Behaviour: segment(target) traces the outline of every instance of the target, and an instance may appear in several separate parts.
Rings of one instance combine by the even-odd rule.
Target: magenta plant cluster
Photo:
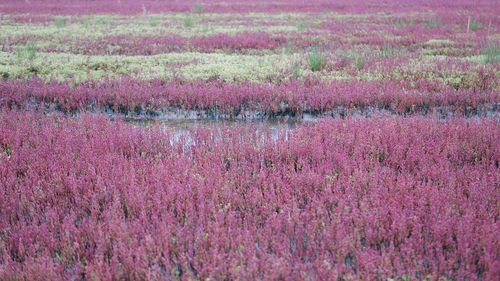
[[[497,3],[493,0],[484,0],[480,1],[470,0],[443,0],[439,1],[429,0],[389,0],[382,3],[377,0],[312,0],[305,2],[301,0],[278,0],[274,1],[260,0],[245,1],[241,0],[231,0],[178,1],[166,2],[162,0],[107,0],[99,1],[77,0],[29,0],[29,5],[22,1],[12,0],[3,0],[0,12],[15,14],[66,14],[71,15],[117,13],[122,14],[135,14],[147,12],[163,13],[168,12],[191,12],[198,4],[205,12],[228,13],[261,12],[271,13],[292,12],[321,12],[333,10],[362,13],[362,12],[399,11],[426,11],[430,9],[477,9],[483,11],[491,11]]]
[[[2,0],[0,4],[0,241],[0,281],[103,280],[272,280],[393,281],[500,281],[500,5],[494,0],[251,0],[168,1],[164,0]],[[211,124],[204,120],[169,120],[214,118]],[[291,123],[275,123],[285,119]]]
[[[101,116],[83,115],[76,119],[62,116],[4,111],[0,118],[0,280],[368,280],[497,280],[500,275],[499,187],[500,125],[497,119],[439,121],[422,117],[332,120],[290,130],[282,129],[273,138],[265,127],[243,126],[194,129],[183,135],[161,127],[136,127],[121,121],[110,121]]]
[[[33,108],[39,105],[55,106],[59,109],[68,112],[111,109],[116,112],[162,111],[171,108],[181,108],[191,110],[213,110],[230,115],[247,110],[258,110],[270,115],[280,114],[323,113],[340,107],[351,109],[375,108],[388,110],[395,113],[429,113],[436,109],[445,109],[465,116],[486,109],[488,105],[500,103],[500,97],[496,90],[468,89],[456,90],[451,86],[444,86],[440,83],[422,80],[410,81],[352,81],[342,82],[338,81],[328,82],[311,81],[299,82],[294,80],[280,85],[268,83],[264,84],[252,83],[233,84],[219,81],[206,81],[184,82],[176,81],[166,82],[162,80],[144,81],[131,78],[101,82],[89,82],[73,87],[65,83],[46,83],[36,77],[27,81],[3,80],[0,86],[0,106],[21,109]]]

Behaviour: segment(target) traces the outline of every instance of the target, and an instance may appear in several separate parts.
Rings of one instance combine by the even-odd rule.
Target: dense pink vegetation
[[[186,38],[174,34],[158,36],[137,36],[121,35],[107,36],[91,40],[75,41],[75,38],[58,38],[52,39],[53,43],[41,48],[37,48],[38,51],[93,55],[154,55],[173,52],[216,52],[225,51],[243,53],[253,50],[274,50],[285,45],[287,40],[284,36],[278,35],[273,35],[263,32],[244,32],[233,35],[223,34]],[[0,39],[0,51],[14,52],[18,45],[23,45],[41,40],[47,40],[48,36],[22,36],[14,38],[8,38]]]
[[[394,81],[366,82],[358,81],[325,83],[314,81],[298,82],[294,81],[279,85],[273,84],[258,84],[252,83],[234,84],[217,81],[188,83],[176,81],[168,82],[157,80],[147,82],[125,78],[120,81],[90,82],[73,87],[65,83],[52,82],[47,84],[39,79],[32,79],[28,81],[2,80],[0,87],[0,106],[7,106],[11,108],[30,108],[38,104],[56,105],[60,109],[66,111],[77,111],[110,108],[119,112],[151,110],[149,111],[165,110],[171,108],[214,110],[231,114],[244,110],[256,110],[271,114],[292,114],[306,112],[320,113],[334,109],[339,106],[356,109],[371,107],[386,109],[396,113],[410,113],[421,112],[426,113],[438,108],[442,108],[464,114],[470,114],[486,106],[500,102],[498,90],[468,89],[456,90],[452,87],[425,81],[413,81],[402,82]]]
[[[500,124],[497,119],[436,121],[422,118],[349,119],[344,121],[325,121],[315,125],[301,125],[286,134],[283,130],[277,139],[266,137],[267,129],[252,127],[224,127],[212,129],[194,129],[187,137],[175,137],[173,131],[155,127],[149,129],[88,115],[73,120],[59,115],[47,116],[6,111],[0,115],[0,280],[169,280],[177,277],[183,280],[211,278],[215,280],[347,280],[383,280],[407,275],[413,280],[445,278],[449,280],[497,280],[500,276],[500,232],[498,203],[500,198]]]
[[[100,1],[78,0],[31,0],[27,1],[9,0],[3,0],[0,12],[7,13],[57,14],[68,14],[113,13],[126,14],[172,12],[189,12],[197,5],[201,6],[205,12],[313,12],[335,11],[340,12],[368,12],[391,11],[425,11],[429,9],[461,9],[476,10],[480,12],[491,12],[491,8],[498,8],[496,0],[390,0],[381,2],[377,0],[311,0],[307,1],[299,0],[255,0],[251,1],[235,0],[174,1],[156,0],[106,0]]]
[[[186,52],[190,51],[205,52],[224,51],[241,52],[247,50],[273,50],[282,46],[287,40],[282,36],[273,36],[268,33],[262,32],[245,32],[234,35],[219,34],[207,36],[188,38],[184,38],[177,35],[138,37],[122,35],[118,36],[109,36],[92,41],[80,42],[71,42],[69,50],[62,45],[54,45],[44,50],[50,52],[63,52],[76,53],[90,55],[153,55],[172,52]],[[67,43],[63,41],[62,44]]]
[[[408,27],[393,32],[381,33],[367,33],[363,31],[358,34],[352,33],[348,28],[342,28],[344,32],[336,32],[332,30],[327,30],[322,33],[315,32],[270,34],[265,32],[244,32],[231,35],[223,34],[186,38],[174,34],[158,36],[141,36],[119,35],[101,37],[89,41],[78,38],[67,38],[63,37],[50,39],[51,44],[41,47],[37,47],[37,51],[44,52],[54,52],[89,55],[154,55],[175,52],[203,52],[208,53],[224,51],[234,53],[248,53],[252,50],[276,50],[281,53],[286,47],[295,52],[304,52],[311,48],[319,49],[327,53],[344,52],[357,47],[370,46],[372,51],[368,56],[376,56],[382,48],[389,46],[394,50],[394,57],[399,57],[401,52],[407,57],[415,56],[424,49],[443,49],[443,46],[425,46],[426,41],[437,38],[449,40],[456,40],[462,43],[454,43],[453,48],[444,49],[442,55],[453,57],[479,55],[482,47],[491,43],[486,38],[487,30],[475,33],[472,38],[475,42],[461,42],[463,40],[450,35],[441,35],[446,31],[421,32],[414,28]],[[20,36],[13,38],[4,38],[0,40],[0,51],[14,52],[18,46],[49,39],[45,36]],[[386,39],[393,34],[398,39]],[[355,34],[354,38],[349,38],[350,34]],[[365,29],[370,30],[370,26]],[[401,36],[402,32],[406,36]]]
[[[0,39],[0,50],[17,57],[20,68],[11,59],[0,79],[0,280],[316,280],[355,281],[462,280],[499,281],[500,277],[500,106],[497,50],[500,26],[500,6],[496,0],[251,0],[102,0],[1,0],[0,17],[11,32]],[[189,81],[178,74],[170,81],[133,79],[137,73],[121,73],[116,64],[82,59],[80,72],[110,74],[115,80],[93,80],[80,84],[41,81],[37,75],[56,78],[38,63],[29,62],[41,51],[93,55],[148,55],[188,51],[255,54],[302,54],[291,66],[278,69],[254,83],[215,74],[205,80]],[[104,112],[162,119],[183,114],[219,118],[340,116],[344,118],[274,127],[245,122],[181,129],[168,125],[142,126],[105,118]],[[87,15],[92,14],[120,14],[125,16],[105,22],[113,35],[116,27],[134,26],[134,33],[83,38],[63,30],[73,24],[85,24],[86,18],[72,17],[61,26],[54,15]],[[178,28],[192,28],[181,17],[190,16],[197,25],[220,27],[251,26],[264,31],[270,26],[286,26],[290,32],[251,32],[185,37],[170,33]],[[251,12],[280,13],[310,12],[297,24],[285,15],[267,22],[263,16],[252,17]],[[141,34],[141,26],[169,27],[156,36]],[[157,13],[179,13],[179,22],[154,18]],[[165,67],[174,73],[185,63],[171,62]],[[349,80],[326,82],[318,77],[333,76]],[[330,12],[328,19],[318,22],[319,15]],[[39,28],[64,32],[32,32]],[[233,13],[222,17],[207,15],[211,13]],[[315,54],[321,63],[313,67]],[[470,18],[475,26],[466,30]],[[358,115],[377,116],[371,120]],[[303,74],[304,67],[315,71]]]

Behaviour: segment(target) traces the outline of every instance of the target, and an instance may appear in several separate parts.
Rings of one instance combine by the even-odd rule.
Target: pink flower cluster
[[[497,119],[439,121],[420,117],[402,118],[331,120],[280,131],[276,138],[263,126],[199,128],[180,135],[171,129],[159,127],[138,127],[119,121],[109,121],[101,116],[85,115],[73,119],[56,114],[50,116],[4,110],[0,118],[0,280],[238,280],[385,280],[389,278],[401,280],[443,279],[450,280],[498,280],[500,276],[500,227],[498,202],[500,198],[500,124]]]

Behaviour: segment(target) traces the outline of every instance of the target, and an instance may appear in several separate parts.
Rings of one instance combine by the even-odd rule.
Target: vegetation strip
[[[331,120],[312,125],[297,125],[295,129],[271,138],[269,130],[256,126],[240,126],[194,129],[187,135],[177,136],[173,130],[156,126],[145,128],[88,114],[75,119],[56,114],[52,116],[8,111],[0,113],[0,188],[3,198],[0,202],[1,279],[51,280],[73,278],[156,280],[175,278],[184,279],[330,279],[385,280],[390,278],[453,279],[463,275],[493,281],[498,274],[498,221],[500,130],[498,119],[436,121],[419,117]]]

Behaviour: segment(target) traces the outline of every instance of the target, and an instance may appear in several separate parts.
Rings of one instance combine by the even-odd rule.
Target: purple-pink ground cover
[[[257,12],[275,13],[290,12],[322,12],[335,11],[345,13],[355,12],[360,13],[372,13],[390,11],[398,12],[407,11],[426,11],[430,9],[443,10],[462,10],[467,9],[487,13],[498,7],[496,0],[389,0],[382,3],[378,0],[311,0],[307,1],[299,0],[277,0],[273,1],[263,0],[254,0],[250,1],[238,0],[171,1],[155,0],[105,0],[99,1],[77,0],[28,0],[30,1],[3,0],[0,12],[14,14],[65,14],[70,15],[114,13],[119,14],[160,13],[177,12],[190,12],[201,6],[204,12],[215,13],[234,13]]]
[[[500,124],[497,119],[484,118],[476,120],[457,119],[441,121],[421,117],[331,120],[280,131],[277,137],[263,127],[239,127],[199,128],[179,136],[174,130],[158,127],[144,128],[118,121],[112,122],[100,116],[82,115],[78,118],[3,110],[0,117],[0,280],[249,280],[385,280],[391,278],[402,280],[438,280],[497,280],[500,276],[500,224],[499,220],[500,176]]]
[[[0,37],[0,48],[4,58],[17,58],[2,66],[0,82],[0,280],[337,280],[403,280],[464,280],[500,281],[500,147],[498,34],[500,23],[498,0],[441,0],[308,0],[206,0],[202,1],[126,0],[3,0],[0,4],[0,19],[8,32]],[[256,56],[300,54],[301,61],[290,60],[290,68],[279,68],[255,82],[216,75],[194,81],[176,74],[171,81],[139,79],[141,73],[113,73],[114,63],[81,64],[82,72],[110,74],[78,84],[68,74],[66,82],[47,82],[57,70],[30,63],[39,52],[115,56],[155,55],[172,52],[226,53]],[[208,112],[215,116],[299,117],[305,113],[325,115],[341,111],[355,113],[364,110],[394,114],[371,119],[349,116],[276,129],[252,123],[198,127],[181,131],[169,125],[142,126],[106,118],[105,112],[157,116],[170,110]],[[312,55],[325,56],[325,64],[315,70],[310,64]],[[442,111],[462,117],[440,120],[429,117]],[[89,21],[109,30],[96,34],[85,26]],[[203,34],[196,30],[204,28],[232,32]],[[158,34],[141,32],[153,26],[159,30]],[[302,77],[301,67],[312,72]],[[270,21],[256,12],[271,15]],[[157,15],[179,15],[168,19]],[[121,33],[128,24],[131,32]]]
[[[160,111],[175,108],[207,110],[216,110],[223,113],[232,114],[247,110],[257,110],[267,114],[300,114],[305,112],[320,113],[342,107],[349,109],[361,109],[370,107],[388,110],[395,113],[429,113],[436,109],[444,109],[466,115],[483,110],[489,105],[500,103],[499,91],[487,89],[494,76],[485,73],[483,78],[479,77],[469,89],[456,89],[450,85],[422,80],[404,81],[336,81],[330,82],[308,81],[303,82],[291,81],[279,85],[268,83],[259,84],[246,82],[241,84],[233,84],[220,81],[198,81],[192,82],[174,81],[168,82],[161,80],[144,81],[130,78],[112,81],[83,83],[73,87],[66,83],[46,83],[36,77],[27,81],[13,80],[0,80],[0,106],[21,109],[32,108],[36,105],[45,104],[67,112],[83,111],[91,109],[112,109],[117,112],[126,112]]]

